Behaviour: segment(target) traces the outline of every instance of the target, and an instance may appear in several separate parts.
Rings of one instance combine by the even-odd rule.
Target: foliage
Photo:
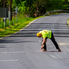
[[[68,18],[67,23],[68,29],[69,27],[69,20]]]
[[[15,10],[16,5],[17,6],[19,11],[20,12],[24,14],[30,14],[32,17],[34,14],[39,15],[43,15],[45,12],[54,10],[59,9],[67,9],[68,7],[69,6],[65,6],[69,4],[69,0],[13,0],[12,6],[12,10]],[[7,1],[7,5],[8,5],[10,0],[5,0]],[[0,4],[1,6],[1,2]],[[1,1],[3,0],[0,0]]]
[[[26,9],[25,5],[26,1],[23,1],[23,3],[22,1],[20,5],[19,3],[19,8],[18,9],[21,13],[25,13],[25,9]]]
[[[23,0],[19,7],[19,11],[22,12],[30,14],[32,17],[36,12],[36,14],[39,13],[37,14],[42,15],[47,11],[49,11],[58,9],[62,9],[63,5],[62,7],[64,1],[60,0],[25,0],[24,2]],[[23,10],[20,10],[21,9]]]

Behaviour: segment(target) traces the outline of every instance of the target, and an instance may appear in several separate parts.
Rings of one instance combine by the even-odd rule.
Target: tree
[[[65,0],[65,3],[68,3],[68,0]]]
[[[32,17],[36,12],[38,17],[38,15],[43,15],[45,12],[58,9],[62,9],[63,2],[67,3],[69,1],[67,0],[13,0],[13,8],[17,6],[18,6],[20,12],[24,12],[26,14],[30,14]]]
[[[2,3],[2,7],[5,7],[3,8],[7,7],[7,0],[1,0]]]
[[[9,3],[9,19],[12,20],[12,4],[13,0],[10,0]]]

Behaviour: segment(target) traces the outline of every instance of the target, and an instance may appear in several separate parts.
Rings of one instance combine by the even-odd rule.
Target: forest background
[[[8,5],[12,6],[8,8],[10,9],[11,7],[13,12],[14,11],[16,6],[18,7],[18,11],[23,14],[27,14],[31,16],[40,16],[47,12],[47,11],[51,11],[60,9],[64,9],[69,10],[69,0],[0,0],[0,7],[8,7]]]

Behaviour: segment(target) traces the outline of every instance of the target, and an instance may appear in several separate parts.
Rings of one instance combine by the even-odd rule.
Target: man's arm
[[[42,46],[41,44],[41,49],[43,49],[44,45],[45,41],[46,42],[48,41],[44,38],[43,37]]]
[[[44,38],[43,37],[42,46],[43,46],[45,42],[46,42],[48,41]]]

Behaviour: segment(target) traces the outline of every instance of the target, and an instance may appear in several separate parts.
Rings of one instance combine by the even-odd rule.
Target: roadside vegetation
[[[40,16],[41,16],[47,12],[49,11],[60,10],[58,9],[64,10],[62,9],[69,10],[69,0],[13,0],[13,7],[12,5],[14,11],[14,7],[18,6],[16,7],[18,7],[18,11],[24,14],[28,14],[33,17]]]
[[[67,25],[69,28],[69,18],[67,21]]]

